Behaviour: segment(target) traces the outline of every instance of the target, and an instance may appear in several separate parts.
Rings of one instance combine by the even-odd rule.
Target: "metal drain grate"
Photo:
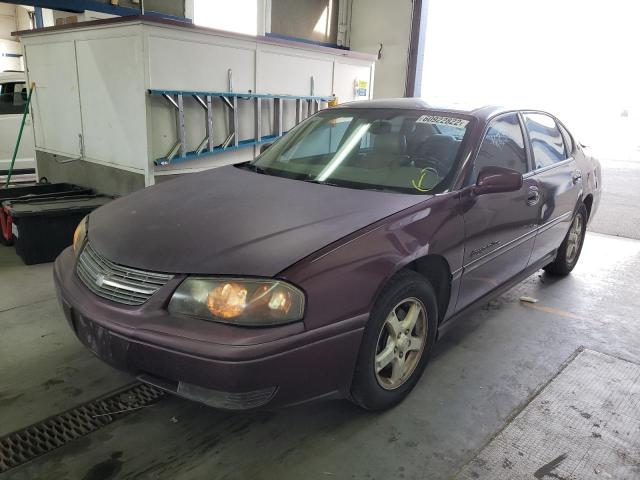
[[[164,391],[148,385],[136,383],[106,396],[87,403],[8,435],[0,439],[0,473],[18,466],[105,426],[133,411],[151,404],[166,395]]]

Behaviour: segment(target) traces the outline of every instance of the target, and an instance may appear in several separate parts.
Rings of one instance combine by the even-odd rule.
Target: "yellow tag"
[[[428,167],[421,169],[421,173],[420,177],[417,182],[413,178],[411,182],[413,187],[417,190],[421,192],[427,192],[432,189],[435,185],[429,186],[431,187],[425,188],[423,185],[424,179],[428,172],[434,171],[430,168]],[[436,179],[437,181],[437,177],[436,175]]]

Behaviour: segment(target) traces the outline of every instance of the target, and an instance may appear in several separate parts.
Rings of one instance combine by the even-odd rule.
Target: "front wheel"
[[[568,275],[573,269],[577,263],[583,246],[585,235],[588,215],[586,207],[583,203],[575,215],[568,232],[557,253],[555,260],[551,263],[544,267],[545,271],[551,274],[563,276]]]
[[[411,271],[403,271],[395,276],[381,294],[375,304],[365,330],[352,386],[352,400],[366,410],[382,410],[390,408],[404,399],[417,383],[425,367],[435,340],[437,324],[437,303],[433,288],[421,275]]]

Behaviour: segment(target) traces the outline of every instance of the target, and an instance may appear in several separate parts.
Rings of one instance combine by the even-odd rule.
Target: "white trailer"
[[[192,172],[251,159],[259,152],[260,144],[292,126],[334,96],[341,102],[370,97],[372,93],[375,57],[351,51],[265,37],[255,37],[208,29],[174,21],[139,17],[124,17],[20,32],[28,80],[37,83],[32,108],[38,175],[44,175],[51,181],[73,181],[108,193],[121,194],[150,185],[168,176]],[[236,137],[229,138],[235,122]],[[182,105],[182,116],[178,108],[179,101]],[[256,141],[257,127],[261,135]]]

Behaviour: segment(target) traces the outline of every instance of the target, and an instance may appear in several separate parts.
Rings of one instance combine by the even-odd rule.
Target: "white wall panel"
[[[356,79],[365,80],[369,83],[368,94],[367,100],[371,95],[372,80],[371,75],[372,68],[371,65],[362,65],[347,63],[336,61],[335,65],[334,92],[340,103],[352,101],[356,99],[355,92],[355,83]]]
[[[375,75],[375,89],[374,98],[383,98],[400,97],[404,95],[406,82],[413,4],[411,0],[353,0],[351,19],[350,45],[353,50],[373,54],[377,54],[382,43],[382,57],[376,62]]]
[[[142,60],[142,40],[138,35],[117,38],[82,40],[77,41],[78,74],[80,81],[80,96],[82,108],[82,122],[84,133],[85,158],[89,161],[107,162],[143,171],[147,163],[146,140],[146,108],[144,96],[145,89],[143,71],[140,67]]]
[[[12,31],[15,31],[16,25],[15,17],[9,16],[0,15],[0,39],[10,40],[12,39],[11,34]]]
[[[36,147],[47,151],[73,157],[80,156],[80,145],[81,123],[75,51],[73,40],[64,42],[32,45],[25,46],[25,50],[28,64],[30,81],[36,83],[36,88],[32,100],[32,114],[34,119],[35,141]]]

